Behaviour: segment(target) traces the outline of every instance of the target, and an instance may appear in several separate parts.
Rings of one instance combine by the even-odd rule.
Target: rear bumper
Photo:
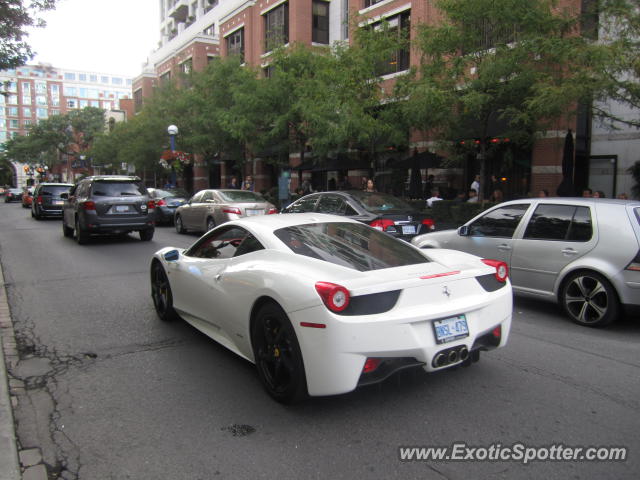
[[[390,374],[399,369],[420,366],[428,372],[444,369],[462,362],[462,357],[441,366],[435,366],[434,361],[437,354],[452,349],[471,351],[488,350],[504,346],[508,339],[512,313],[512,292],[510,288],[504,288],[481,296],[474,304],[448,310],[433,308],[425,302],[424,313],[412,314],[404,318],[398,318],[398,313],[393,310],[384,314],[347,317],[331,314],[323,305],[289,313],[289,317],[295,330],[301,347],[310,395],[332,395],[352,391],[359,385],[373,382],[364,381],[363,370],[367,358],[387,359],[393,368]],[[432,321],[460,314],[466,315],[469,332],[468,337],[437,345]],[[501,327],[501,336],[492,343],[487,340],[497,326]],[[309,328],[302,326],[301,322],[325,324],[327,328]]]
[[[62,215],[62,207],[39,206],[36,206],[37,210],[38,208],[38,213],[43,216],[54,216],[61,217]]]
[[[107,219],[93,215],[87,215],[80,218],[81,226],[91,233],[116,233],[153,229],[155,225],[155,214],[151,214],[144,217],[136,216],[132,218],[123,218]]]

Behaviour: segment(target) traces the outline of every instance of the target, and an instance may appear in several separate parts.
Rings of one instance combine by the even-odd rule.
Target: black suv
[[[64,201],[61,195],[68,192],[74,185],[63,183],[41,183],[36,186],[33,195],[31,209],[31,216],[38,220],[44,217],[51,216],[62,217],[62,208]]]
[[[153,238],[154,232],[155,204],[149,197],[148,193],[140,178],[132,176],[105,175],[88,177],[81,180],[66,194],[61,194],[64,199],[62,224],[65,237],[74,236],[79,244],[87,243],[91,234],[126,234],[132,231],[138,231],[142,241],[149,241]]]

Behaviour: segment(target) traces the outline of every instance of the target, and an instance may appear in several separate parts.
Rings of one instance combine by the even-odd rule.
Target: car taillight
[[[482,259],[482,262],[486,264],[495,268],[496,269],[495,278],[500,282],[504,283],[508,277],[508,266],[505,262],[497,260],[489,259]]]
[[[81,205],[84,210],[91,210],[95,211],[96,210],[96,206],[95,202],[91,201],[84,201],[86,202],[82,202]]]
[[[38,205],[42,205],[42,196],[39,195],[36,200]]]
[[[630,263],[626,268],[627,269],[625,270],[636,271],[640,272],[640,251],[636,256]]]
[[[239,208],[233,207],[226,207],[221,210],[225,213],[240,215],[241,215],[241,211]]]
[[[277,214],[278,212],[279,211],[275,208],[270,208],[267,212],[266,214],[268,215],[273,214]]]
[[[155,205],[158,207],[162,206],[166,206],[167,205],[164,199],[159,199],[155,201]]]
[[[334,312],[340,312],[344,310],[348,307],[350,299],[349,291],[343,286],[328,282],[316,282],[315,287],[316,290],[322,299],[327,308]]]
[[[421,223],[431,230],[434,230],[435,226],[434,225],[434,220],[429,218],[424,218]]]
[[[377,369],[381,362],[381,359],[377,358],[371,358],[371,357],[366,359],[363,369],[363,373],[369,373]]]
[[[493,329],[492,332],[493,337],[499,340],[501,337],[501,326],[499,325]]]
[[[374,220],[368,224],[372,227],[377,229],[381,231],[385,231],[390,227],[394,227],[395,223],[391,220],[387,219],[376,219],[378,220]]]
[[[154,200],[149,200],[147,203],[148,210],[149,209],[155,209],[156,205]]]

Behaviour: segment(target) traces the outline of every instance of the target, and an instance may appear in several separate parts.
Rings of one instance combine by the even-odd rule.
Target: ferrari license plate
[[[409,235],[414,234],[416,233],[415,226],[413,225],[403,225],[402,227],[402,231],[403,235]]]
[[[246,211],[246,215],[248,216],[261,215],[264,213],[264,210],[258,209],[247,209]]]
[[[467,337],[469,334],[468,326],[465,315],[459,315],[457,316],[433,321],[433,326],[436,338],[436,343],[441,344],[446,343]]]

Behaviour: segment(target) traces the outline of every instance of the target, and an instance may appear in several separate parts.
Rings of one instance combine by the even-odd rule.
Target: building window
[[[16,119],[11,119],[10,122],[10,128],[14,129],[18,129],[19,127],[19,121]]]
[[[90,100],[90,106],[94,107],[99,108],[99,101],[97,100]]]
[[[23,108],[23,116],[26,117],[31,117],[32,113],[32,112],[31,108]]]
[[[208,12],[216,6],[217,6],[218,2],[218,0],[204,0],[204,11],[205,13]]]
[[[67,108],[73,109],[77,108],[77,100],[75,99],[67,99]]]
[[[98,80],[97,75],[92,74],[92,75],[89,76],[89,78],[90,82],[97,83]]]
[[[37,95],[36,98],[36,103],[37,105],[46,106],[47,104],[47,99],[45,95]]]
[[[60,115],[60,110],[54,109],[52,110],[50,110],[50,115],[52,116],[56,115]]]
[[[314,0],[312,8],[312,42],[316,43],[325,44],[329,44],[329,2],[321,0]]]
[[[52,86],[51,84],[50,91],[52,96],[58,96],[60,91],[59,85],[55,84],[53,84]]]
[[[58,96],[51,98],[51,106],[60,106],[60,100]]]
[[[46,93],[47,89],[46,83],[42,82],[36,82],[35,87],[36,93],[41,94],[42,94]]]
[[[207,27],[203,32],[203,34],[211,36],[214,36],[215,34],[215,23]]]
[[[111,110],[112,108],[112,102],[107,101],[103,101],[102,104],[102,108],[106,110]]]
[[[22,94],[25,95],[30,95],[31,91],[31,86],[30,82],[22,82]]]
[[[77,89],[74,87],[64,86],[64,95],[67,96],[76,96],[77,94]]]
[[[40,118],[47,118],[47,109],[45,108],[38,108],[37,111],[37,117]]]
[[[7,110],[7,115],[17,117],[18,115],[18,107],[8,107]]]
[[[117,85],[122,85],[123,83],[123,79],[119,77],[113,77],[112,80],[112,84]]]
[[[32,102],[32,97],[29,95],[23,95],[22,98],[22,104],[31,104]]]
[[[15,81],[10,81],[6,83],[5,82],[6,89],[8,92],[13,93],[17,93],[17,82]]]
[[[79,99],[79,106],[80,108],[84,108],[88,106],[89,106],[88,101],[89,100],[85,100],[81,99],[80,101]]]
[[[85,74],[79,74],[79,81],[86,82],[87,80],[87,75]]]
[[[26,128],[30,128],[32,124],[32,120],[30,119],[24,119],[23,122],[23,127]]]
[[[64,79],[70,81],[74,81],[76,80],[76,76],[75,73],[71,73],[67,72],[64,75]]]
[[[126,79],[126,85],[128,86],[132,86],[132,79]]]
[[[85,88],[79,88],[79,96],[85,98],[87,97],[87,89]]]
[[[271,10],[264,15],[265,31],[265,52],[269,52],[278,47],[287,44],[289,40],[288,36],[289,32],[289,18],[288,3],[285,3]]]
[[[107,76],[101,76],[101,83],[108,84],[109,82],[109,77]]]
[[[365,6],[365,8],[369,7],[381,2],[382,0],[365,0],[364,4]]]
[[[164,85],[170,82],[171,78],[171,72],[169,71],[165,72],[167,73],[162,74],[159,78],[160,84],[163,85]]]
[[[98,98],[99,96],[98,90],[96,89],[89,89],[88,88],[87,93],[88,98]]]
[[[377,71],[378,75],[386,75],[399,72],[404,71],[409,69],[410,51],[409,45],[410,25],[410,11],[405,11],[395,16],[385,19],[388,29],[389,34],[393,36],[397,36],[398,40],[403,43],[402,47],[391,55],[389,59],[382,62]],[[382,24],[378,23],[373,26],[376,29],[382,29]]]
[[[188,75],[192,70],[192,65],[193,61],[191,57],[180,64],[180,69],[183,74]]]
[[[240,56],[241,62],[244,62],[244,27],[237,30],[226,37],[226,41],[227,51],[228,56],[232,56],[236,55]]]
[[[17,105],[18,103],[18,96],[16,95],[8,95],[7,98],[7,103]]]

